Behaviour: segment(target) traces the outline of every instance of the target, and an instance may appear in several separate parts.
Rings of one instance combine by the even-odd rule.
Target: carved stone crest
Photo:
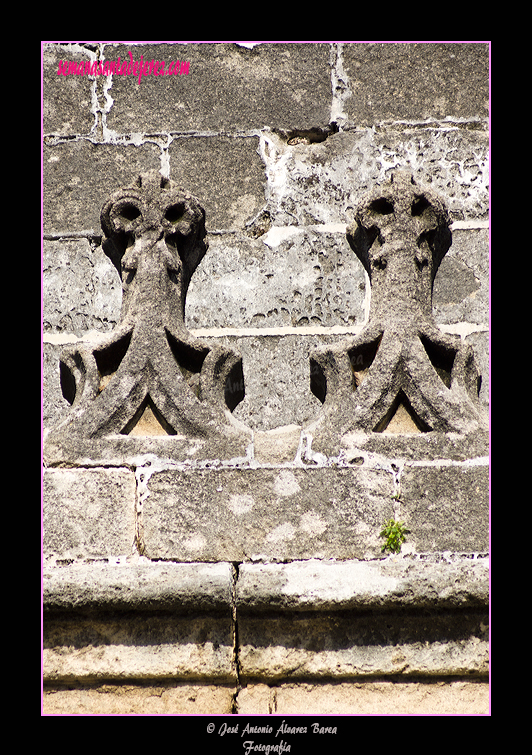
[[[417,185],[411,174],[399,171],[392,174],[390,181],[365,197],[356,210],[354,219],[347,231],[348,242],[367,272],[371,286],[371,303],[368,323],[360,334],[331,346],[319,348],[311,354],[311,389],[323,404],[322,415],[308,430],[316,442],[314,447],[332,448],[341,445],[339,439],[346,435],[390,433],[452,433],[464,436],[486,428],[486,419],[478,398],[480,380],[471,347],[461,342],[461,338],[441,332],[432,317],[432,286],[439,266],[451,243],[450,219],[442,200],[431,191]]]
[[[152,452],[171,459],[199,459],[245,455],[251,432],[232,417],[231,412],[244,397],[242,362],[238,354],[227,348],[210,345],[193,337],[186,329],[184,319],[186,294],[192,276],[207,250],[204,210],[196,199],[173,182],[154,171],[139,176],[135,183],[112,194],[102,209],[103,248],[122,278],[123,298],[119,324],[110,337],[93,346],[73,346],[62,354],[60,366],[62,392],[72,406],[67,418],[51,431],[45,442],[45,456],[54,461],[81,457],[95,460]]]

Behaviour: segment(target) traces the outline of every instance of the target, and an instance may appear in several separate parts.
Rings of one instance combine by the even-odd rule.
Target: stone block
[[[401,477],[400,516],[410,531],[408,538],[411,547],[418,552],[442,551],[489,552],[489,468],[485,465],[437,465],[414,465],[405,466]]]
[[[332,232],[317,227],[280,229],[282,234],[275,238],[269,234],[255,240],[240,236],[210,236],[209,250],[191,282],[187,302],[187,323],[189,328],[218,327],[254,327],[349,326],[363,323],[365,314],[366,279],[363,267],[349,248],[344,231]]]
[[[160,149],[156,144],[148,143],[126,145],[100,144],[83,139],[56,143],[51,141],[43,146],[43,228],[45,234],[58,233],[86,232],[97,236],[101,235],[100,213],[107,196],[119,186],[128,183],[144,170],[160,169]]]
[[[222,683],[234,682],[236,677],[233,658],[233,630],[230,618],[198,614],[184,615],[143,612],[126,615],[120,613],[89,615],[58,615],[47,619],[44,628],[43,668],[45,681],[56,682],[149,679],[216,680]]]
[[[489,328],[489,229],[472,229],[470,230],[454,230],[452,246],[442,262],[435,279],[433,291],[433,310],[435,319],[439,324],[474,323]]]
[[[489,45],[485,43],[347,43],[342,45],[343,68],[349,81],[349,91],[343,100],[349,123],[367,126],[384,121],[426,121],[432,119],[487,119],[489,103]]]
[[[255,216],[264,205],[264,167],[257,152],[258,140],[256,136],[241,138],[218,136],[201,136],[195,137],[174,139],[168,151],[170,164],[170,177],[189,191],[200,198],[205,208],[207,229],[211,231],[219,229],[240,229]]]
[[[271,687],[264,684],[248,684],[240,689],[237,696],[237,710],[240,715],[325,715],[334,716],[357,715],[485,715],[489,713],[489,684],[484,680],[428,681],[388,681],[345,682],[317,684],[304,682],[279,684]],[[338,736],[343,737],[346,733],[344,720],[339,719],[333,721],[338,730]]]
[[[153,563],[142,557],[137,557],[130,562],[79,563],[43,569],[43,600],[45,616],[54,612],[91,611],[171,611],[175,613],[194,613],[200,611],[220,612],[231,618],[232,612],[233,575],[231,565],[227,563],[208,564],[161,563]]]
[[[260,558],[278,561],[309,558],[374,558],[380,554],[381,542],[379,535],[381,524],[393,514],[393,477],[384,471],[355,468],[336,469],[312,468],[177,470],[153,471],[145,483],[147,493],[142,506],[143,550],[148,558],[186,561],[246,561]]]
[[[222,683],[236,680],[233,661],[232,570],[231,564],[156,564],[138,558],[131,562],[80,564],[46,569],[44,575],[44,674],[48,681],[151,679],[169,678],[192,679],[216,679]]]
[[[190,62],[189,75],[145,76],[140,82],[132,76],[113,76],[110,92],[114,102],[107,119],[108,127],[118,133],[142,132],[231,131],[258,129],[268,126],[291,129],[305,129],[328,124],[331,104],[331,91],[328,44],[305,44],[283,43],[261,44],[251,50],[232,43],[190,43],[186,44],[126,45],[106,45],[104,52],[106,60],[128,59],[130,50],[134,61],[164,60],[167,65],[170,61],[183,60]]]
[[[111,330],[118,322],[122,296],[122,284],[117,272],[100,246],[92,249],[87,239],[73,239],[49,240],[43,241],[43,329],[45,333],[66,332],[70,334],[81,335],[92,329],[103,332]]]
[[[45,44],[42,51],[43,65],[43,134],[63,135],[82,134],[88,134],[95,125],[95,116],[92,110],[92,102],[94,83],[88,76],[68,76],[58,75],[59,61],[81,62],[92,61],[96,58],[94,51],[75,44],[68,45]]]
[[[177,683],[160,681],[156,684],[102,684],[81,688],[71,685],[64,687],[45,687],[43,693],[43,715],[228,715],[232,713],[233,701],[236,689],[234,685],[190,683]]]
[[[329,342],[334,336],[294,335],[241,337],[227,340],[229,346],[232,341],[242,354],[244,375],[245,395],[244,399],[235,410],[233,415],[258,432],[278,429],[284,435],[282,428],[288,425],[301,425],[315,417],[321,408],[320,403],[310,390],[310,370],[309,353],[317,345]],[[271,463],[277,455],[272,444],[269,445],[274,454],[266,459],[263,449],[256,448],[256,459],[260,458]],[[255,443],[260,445],[266,438],[262,436],[255,436]],[[295,453],[286,461],[292,461],[297,457]]]
[[[357,611],[362,613],[409,609],[423,610],[467,608],[485,608],[489,600],[489,561],[486,557],[473,558],[454,556],[433,556],[421,560],[415,557],[392,556],[376,561],[302,561],[283,564],[244,564],[240,566],[236,594],[238,612],[315,611]]]
[[[45,558],[66,560],[70,559],[101,558],[131,554],[134,550],[136,490],[134,473],[124,469],[46,469],[43,478],[43,546]]]
[[[275,134],[264,132],[261,137],[261,150],[268,182],[266,194],[268,211],[274,225],[307,225],[351,222],[352,209],[375,183],[384,181],[392,170],[402,169],[410,171],[420,183],[429,183],[432,190],[442,195],[454,219],[487,217],[489,205],[488,132],[483,130],[474,131],[458,128],[413,129],[404,131],[391,126],[384,130],[361,130],[336,133],[319,143],[290,146]]]
[[[430,616],[388,615],[385,620],[375,621],[374,617],[347,612],[340,614],[322,615],[295,613],[273,618],[248,614],[240,617],[239,626],[240,650],[239,656],[241,680],[262,680],[319,679],[364,676],[486,676],[488,672],[489,644],[487,625],[487,612],[457,614],[453,613]]]

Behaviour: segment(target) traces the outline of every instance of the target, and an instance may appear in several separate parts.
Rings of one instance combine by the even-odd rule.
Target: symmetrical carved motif
[[[179,447],[178,441],[196,439],[195,450],[201,448],[200,458],[209,457],[213,439],[248,438],[249,431],[231,417],[231,412],[244,396],[242,364],[239,356],[230,349],[211,346],[193,337],[184,324],[185,299],[191,277],[207,250],[204,211],[196,199],[157,172],[140,175],[134,185],[113,193],[102,209],[101,222],[104,233],[103,247],[122,277],[123,299],[119,325],[108,339],[91,348],[72,347],[63,354],[60,365],[62,392],[72,405],[69,415],[48,437],[48,449],[60,448],[69,453],[102,453],[105,438],[111,443],[111,449],[126,448],[123,441],[142,437],[143,441],[162,436],[175,442],[164,451],[172,456],[171,449]],[[185,454],[192,453],[189,442]]]
[[[310,432],[331,434],[395,432],[404,433],[437,431],[467,434],[486,424],[478,397],[480,380],[474,361],[472,349],[456,337],[441,332],[434,323],[432,315],[432,287],[437,270],[451,243],[450,221],[443,202],[432,192],[417,185],[410,173],[398,172],[393,174],[389,182],[368,195],[356,210],[354,222],[347,229],[347,240],[364,267],[371,283],[371,305],[368,324],[359,335],[332,346],[322,347],[311,354],[311,389],[323,403],[322,415]]]

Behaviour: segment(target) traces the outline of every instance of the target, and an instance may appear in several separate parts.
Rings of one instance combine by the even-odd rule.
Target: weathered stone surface
[[[75,564],[47,569],[44,573],[44,671],[46,680],[146,679],[169,678],[234,680],[233,651],[233,577],[231,564],[189,564],[155,563],[141,559],[128,563]]]
[[[45,134],[69,135],[75,133],[89,134],[95,123],[95,116],[91,111],[93,82],[87,77],[69,76],[68,80],[62,76],[58,76],[59,62],[67,60],[74,62],[91,61],[96,57],[94,52],[78,45],[44,45],[43,51],[43,130]]]
[[[489,96],[488,82],[489,72],[489,47],[487,43],[344,43],[342,47],[343,67],[349,83],[349,90],[344,99],[344,106],[351,124],[370,126],[381,121],[426,121],[434,119],[484,119],[488,118]]]
[[[405,132],[391,127],[382,132],[369,129],[334,133],[321,143],[291,146],[274,133],[263,132],[261,139],[261,155],[265,165],[267,208],[274,226],[344,223],[354,207],[375,184],[385,181],[392,170],[409,170],[419,182],[426,182],[429,175],[432,190],[443,195],[454,221],[469,218],[487,218],[489,206],[489,136],[487,131],[471,131],[458,128],[437,126],[434,131],[413,129]]]
[[[487,465],[471,466],[413,466],[405,466],[401,477],[400,512],[411,533],[408,537],[412,547],[419,552],[457,550],[473,552],[487,552],[489,548],[489,469]]]
[[[108,118],[108,127],[118,133],[154,131],[236,131],[244,129],[258,129],[268,126],[292,129],[305,129],[329,124],[331,98],[328,44],[305,44],[283,43],[262,44],[250,50],[232,43],[191,43],[184,45],[105,45],[106,60],[127,59],[130,49],[134,60],[163,60],[167,63],[176,60],[190,61],[189,75],[144,77],[139,85],[134,77],[114,76],[110,93],[115,102]]]
[[[472,229],[470,230],[453,230],[453,243],[442,263],[435,278],[433,292],[433,311],[435,321],[441,325],[453,323],[477,323],[489,328],[489,229]]]
[[[381,611],[407,608],[428,609],[475,608],[486,607],[489,599],[489,562],[487,558],[470,558],[457,556],[418,558],[391,556],[383,560],[366,562],[356,561],[335,562],[314,560],[284,564],[242,564],[239,570],[236,597],[238,610],[243,612],[256,611],[336,611],[340,610]]]
[[[73,559],[129,555],[134,551],[136,490],[135,477],[131,471],[123,469],[58,469],[45,471],[43,478],[43,546],[45,558]]]
[[[200,195],[206,211],[207,227],[209,231],[220,229],[230,230],[241,229],[256,216],[264,204],[264,167],[258,154],[258,136],[239,139],[222,136],[199,136],[192,138],[175,138],[168,151],[172,176],[193,193]],[[205,170],[205,165],[209,165],[209,171]]]
[[[101,144],[83,139],[64,142],[45,144],[43,148],[43,233],[57,233],[88,232],[97,236],[101,235],[100,224],[100,212],[103,199],[118,186],[127,184],[140,172],[160,168],[160,149],[153,143],[123,145]]]
[[[79,689],[71,684],[67,688],[45,686],[43,696],[43,715],[227,715],[232,713],[233,701],[236,690],[236,685],[189,683],[176,683],[160,681],[156,685],[148,683],[144,684],[103,684]]]
[[[402,681],[367,681],[361,682],[340,682],[333,684],[292,683],[280,684],[271,687],[264,684],[248,684],[239,690],[237,697],[237,712],[242,715],[307,715],[316,714],[337,716],[348,715],[483,715],[489,714],[489,683],[479,680],[406,682]],[[344,732],[343,720],[334,720],[340,737]],[[333,723],[327,720],[323,725]]]
[[[93,329],[102,332],[110,330],[117,324],[122,296],[122,288],[120,278],[100,246],[92,250],[87,239],[45,240],[43,246],[43,329],[45,333],[64,333],[80,335]]]
[[[336,678],[362,676],[388,676],[487,675],[489,654],[487,610],[478,612],[423,614],[387,614],[385,620],[354,612],[346,612],[326,614],[291,613],[272,618],[257,614],[242,614],[239,622],[240,660],[240,678],[245,681],[256,680],[281,680],[319,678]]]
[[[233,581],[232,568],[229,563],[207,564],[153,563],[140,557],[137,563],[103,563],[79,564],[43,569],[43,603],[45,613],[63,611],[150,611],[157,610],[178,613],[205,611],[220,611],[231,617]]]
[[[226,327],[326,326],[363,324],[365,314],[364,308],[366,289],[365,271],[347,244],[344,225],[340,231],[333,232],[319,227],[281,229],[277,236],[270,232],[256,240],[236,235],[209,238],[210,252],[200,266],[191,284],[187,308],[187,327]]]
[[[44,628],[43,672],[45,680],[52,682],[85,680],[89,681],[176,678],[183,680],[215,680],[225,683],[236,680],[233,655],[233,630],[231,618],[201,613],[180,615],[173,613],[145,612],[100,614],[85,616],[77,614],[57,615],[47,618]]]
[[[381,524],[393,514],[393,475],[384,471],[355,468],[346,469],[315,468],[176,470],[154,471],[146,482],[147,495],[144,499],[142,517],[144,553],[149,558],[188,561],[244,561],[261,558],[277,561],[306,558],[371,558],[380,555],[381,543],[379,536]]]

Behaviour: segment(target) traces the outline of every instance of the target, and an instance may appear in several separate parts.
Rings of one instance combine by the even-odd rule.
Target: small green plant
[[[397,522],[391,518],[385,523],[381,532],[380,536],[386,539],[381,552],[389,551],[392,553],[399,553],[401,549],[401,545],[405,542],[406,537],[405,536],[409,532],[406,528],[403,522]]]

